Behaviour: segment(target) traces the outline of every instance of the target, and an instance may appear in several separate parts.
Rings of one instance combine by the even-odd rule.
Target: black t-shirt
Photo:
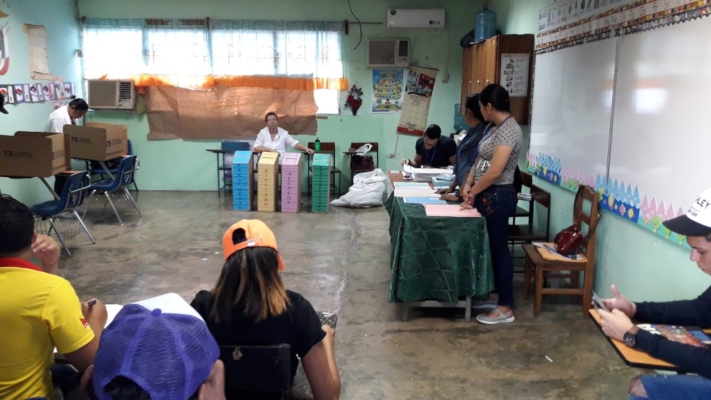
[[[421,155],[421,163],[423,166],[427,166],[435,168],[444,167],[451,165],[449,159],[451,157],[456,155],[457,146],[455,142],[450,138],[442,136],[436,145],[432,149],[426,150],[424,142],[424,138],[419,138],[416,143],[416,154]]]
[[[199,291],[191,305],[205,320],[210,331],[219,345],[266,345],[289,344],[291,348],[291,370],[292,383],[298,367],[298,360],[296,356],[303,358],[315,344],[319,343],[325,336],[319,317],[308,300],[299,294],[288,290],[286,290],[290,303],[285,312],[276,317],[272,317],[256,323],[247,319],[240,308],[235,309],[232,317],[232,321],[228,323],[215,323],[210,317],[214,301],[212,294],[208,291]]]

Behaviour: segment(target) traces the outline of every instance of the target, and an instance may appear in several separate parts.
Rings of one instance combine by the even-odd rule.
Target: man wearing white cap
[[[690,399],[711,398],[711,349],[671,341],[664,337],[639,329],[630,318],[650,323],[711,328],[711,287],[694,300],[663,302],[649,302],[633,303],[628,300],[612,285],[611,290],[615,298],[603,300],[604,304],[611,312],[599,309],[602,330],[609,337],[623,341],[628,346],[645,352],[652,356],[678,366],[684,370],[699,375],[645,375],[634,378],[630,385],[630,399]],[[663,222],[666,227],[677,234],[686,236],[687,243],[691,248],[691,259],[705,273],[711,276],[711,189],[706,189],[696,200],[685,215]]]

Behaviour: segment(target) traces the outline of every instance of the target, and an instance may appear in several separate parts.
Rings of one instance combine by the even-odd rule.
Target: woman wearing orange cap
[[[241,220],[229,228],[223,237],[223,248],[226,261],[215,286],[211,291],[199,291],[191,304],[205,320],[210,331],[220,345],[271,345],[288,343],[291,348],[291,370],[292,382],[298,366],[297,354],[301,360],[315,399],[338,399],[340,395],[340,379],[334,356],[334,332],[329,326],[321,324],[318,316],[310,303],[299,294],[285,289],[280,273],[284,268],[283,260],[279,254],[274,233],[260,220]],[[244,398],[245,393],[240,393],[240,398]]]

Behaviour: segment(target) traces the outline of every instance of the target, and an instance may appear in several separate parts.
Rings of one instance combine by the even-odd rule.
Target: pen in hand
[[[87,303],[89,305],[87,306],[92,306],[96,304],[97,300],[92,300]]]

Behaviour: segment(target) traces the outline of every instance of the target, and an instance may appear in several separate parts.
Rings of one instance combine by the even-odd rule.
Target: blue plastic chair
[[[115,173],[111,179],[106,179],[92,183],[89,189],[91,192],[89,200],[98,192],[106,197],[106,201],[104,207],[104,211],[107,204],[111,205],[114,212],[121,225],[123,225],[122,220],[111,198],[110,194],[122,191],[135,207],[138,212],[139,216],[142,216],[140,209],[126,187],[133,181],[133,174],[139,169],[137,161],[137,155],[124,157],[121,161]],[[84,212],[84,216],[91,205],[90,201]]]
[[[91,185],[90,177],[85,171],[81,171],[73,174],[69,176],[64,185],[61,194],[59,194],[59,199],[44,202],[36,205],[30,208],[31,212],[36,216],[40,217],[44,220],[49,221],[50,225],[49,234],[54,230],[61,244],[70,258],[72,255],[65,243],[63,238],[53,222],[54,218],[65,211],[71,212],[81,225],[89,237],[92,243],[96,243],[93,237],[82,219],[77,212],[75,208],[81,206]]]
[[[94,168],[90,170],[92,175],[100,175],[102,180],[105,179],[105,175],[108,175],[106,170],[102,168]],[[134,155],[132,149],[132,145],[130,140],[127,140],[127,155]],[[139,190],[135,181],[135,175],[132,175],[132,180],[128,183],[133,184],[136,191],[138,192]],[[117,168],[107,170],[113,175],[116,175]],[[86,165],[91,165],[88,161]]]

